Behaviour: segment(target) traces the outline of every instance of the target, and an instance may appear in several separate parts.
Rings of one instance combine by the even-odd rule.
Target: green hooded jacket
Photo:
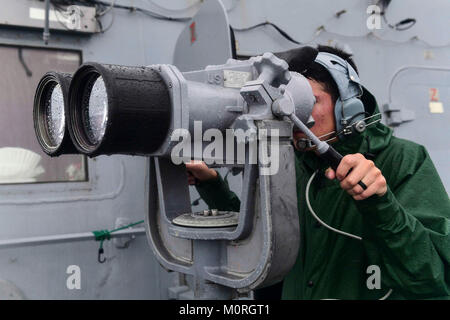
[[[415,143],[394,137],[391,129],[380,123],[367,127],[365,132],[332,145],[343,155],[358,153],[372,159],[387,180],[388,190],[382,198],[376,195],[364,200],[356,201],[341,188],[337,180],[329,180],[323,174],[328,166],[313,153],[296,151],[296,171],[300,233],[300,247],[296,263],[283,282],[282,299],[379,299],[385,296],[392,290],[387,299],[450,299],[450,204],[449,197],[425,148]],[[227,183],[220,176],[215,179],[199,183],[196,188],[210,208],[239,211],[240,200],[229,188]],[[309,212],[305,199],[306,182],[317,169],[318,173],[311,184],[309,193],[311,206],[323,222],[337,229],[362,237],[361,241],[331,231],[320,225]],[[375,98],[365,89],[362,98],[366,111],[372,114],[379,113]]]

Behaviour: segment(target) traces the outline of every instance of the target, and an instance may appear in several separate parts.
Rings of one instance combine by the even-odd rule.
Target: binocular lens
[[[107,121],[108,121],[108,97],[103,77],[99,76],[91,80],[92,85],[89,85],[85,88],[83,102],[82,106],[83,122],[87,137],[92,144],[96,145],[102,140],[105,133]]]
[[[60,85],[56,84],[51,91],[50,97],[46,101],[46,105],[44,109],[47,129],[50,142],[51,145],[55,147],[59,145],[62,141],[64,136],[65,125],[65,121],[64,100],[62,90]]]
[[[61,154],[68,154],[77,153],[75,148],[68,134],[66,123],[66,110],[67,94],[71,79],[71,75],[62,73],[50,72],[45,74],[39,82],[35,97],[33,109],[33,117],[36,135],[38,141],[44,152],[51,156],[57,156]]]

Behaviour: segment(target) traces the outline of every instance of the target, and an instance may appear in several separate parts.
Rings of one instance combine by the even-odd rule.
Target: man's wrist
[[[217,171],[213,169],[208,169],[212,171],[208,173],[208,177],[203,179],[197,179],[198,181],[197,186],[202,185],[208,185],[209,183],[213,183],[218,181],[219,179],[220,181],[220,176],[218,172]]]
[[[395,222],[397,218],[397,213],[399,208],[399,204],[395,196],[392,192],[388,186],[383,195],[379,196],[380,195],[375,194],[368,198],[363,200],[355,201],[357,207],[360,212],[363,216],[365,218],[373,224],[383,228],[388,226]]]
[[[217,179],[218,177],[218,173],[215,169],[211,169],[210,167],[209,171],[210,169],[210,177],[207,179],[205,180],[210,180]]]

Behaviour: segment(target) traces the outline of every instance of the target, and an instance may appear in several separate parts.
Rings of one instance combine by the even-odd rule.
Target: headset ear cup
[[[339,97],[336,101],[334,109],[336,132],[337,133],[341,132],[343,129],[342,121],[343,117],[342,108],[342,102],[340,98]]]
[[[365,111],[364,106],[361,100],[355,97],[342,102],[338,99],[340,103],[340,112],[337,108],[339,103],[336,103],[335,110],[336,124],[337,132],[343,132],[339,136],[340,139],[344,139],[346,135],[356,132],[360,132],[364,131],[365,127],[365,123],[360,123],[357,129],[352,125],[363,120],[365,117]],[[352,131],[347,131],[347,134],[344,134],[343,130],[347,127]]]

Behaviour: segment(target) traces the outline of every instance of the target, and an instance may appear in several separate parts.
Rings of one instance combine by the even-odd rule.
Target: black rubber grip
[[[319,155],[320,157],[329,163],[332,169],[336,172],[339,165],[343,157],[340,153],[335,150],[332,146],[329,146],[329,148],[326,152]],[[367,189],[367,186],[361,181],[359,181],[358,184],[359,185],[365,190]],[[349,175],[352,170],[351,168],[346,175],[347,176]]]
[[[69,125],[70,133],[78,149],[90,157],[105,154],[149,155],[160,147],[169,133],[172,112],[172,108],[169,88],[157,69],[149,67],[141,67],[100,64],[91,62],[83,64],[74,75],[71,83],[69,95],[70,103],[69,114],[70,118]],[[99,76],[103,78],[107,94],[107,106],[108,116],[105,133],[101,141],[97,143],[90,141],[88,133],[85,116],[87,112],[92,87]]]
[[[343,156],[332,147],[330,146],[326,152],[321,154],[320,153],[320,157],[328,162],[333,170],[336,171],[343,157]]]

